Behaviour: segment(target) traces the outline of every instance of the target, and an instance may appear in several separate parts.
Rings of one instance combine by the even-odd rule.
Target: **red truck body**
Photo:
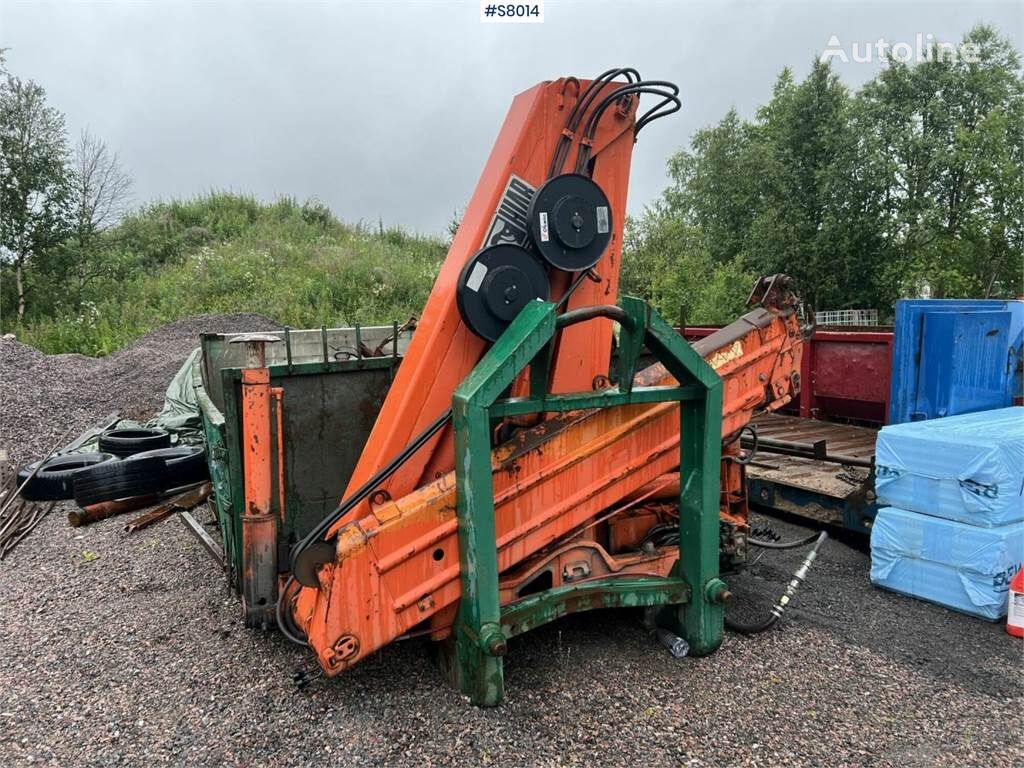
[[[878,426],[888,423],[894,330],[887,327],[817,328],[809,341],[805,342],[801,370],[802,385],[799,401],[782,410],[804,418]],[[711,335],[719,326],[687,326],[682,330],[684,337],[691,341]]]

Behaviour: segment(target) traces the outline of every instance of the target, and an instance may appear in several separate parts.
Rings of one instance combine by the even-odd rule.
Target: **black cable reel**
[[[458,308],[463,321],[472,332],[488,341],[496,341],[512,321],[529,302],[536,300],[548,301],[550,290],[547,272],[542,262],[533,254],[518,245],[500,244],[483,249],[466,263],[458,279],[456,295]]]
[[[571,173],[553,177],[543,184],[533,197],[527,216],[531,244],[541,258],[517,244],[499,244],[483,249],[467,262],[460,274],[456,292],[458,309],[464,322],[473,333],[488,341],[495,342],[528,302],[535,300],[549,300],[550,288],[545,262],[551,267],[568,272],[586,272],[601,259],[611,240],[611,208],[607,197],[598,184],[583,174]]]
[[[546,262],[557,269],[572,272],[588,270],[600,260],[611,239],[611,210],[608,199],[600,186],[587,176],[575,173],[554,176],[543,184],[534,196],[528,215],[530,232],[534,246]]]

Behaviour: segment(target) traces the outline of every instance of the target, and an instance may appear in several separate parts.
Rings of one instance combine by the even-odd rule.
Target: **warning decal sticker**
[[[502,244],[514,244],[522,246],[526,244],[528,237],[528,228],[527,213],[536,189],[519,177],[511,175],[483,242],[481,248]]]

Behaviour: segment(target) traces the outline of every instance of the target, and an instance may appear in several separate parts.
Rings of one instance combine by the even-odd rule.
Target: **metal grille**
[[[878,309],[849,309],[848,310],[820,311],[815,313],[815,321],[817,325],[826,326],[873,326],[878,324]]]

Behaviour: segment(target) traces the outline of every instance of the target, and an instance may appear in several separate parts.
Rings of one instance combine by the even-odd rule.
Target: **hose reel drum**
[[[464,322],[477,335],[489,341],[495,341],[528,302],[539,299],[545,301],[549,298],[550,288],[547,272],[538,258],[518,245],[501,244],[485,248],[467,262],[459,276],[456,295],[458,308]]]
[[[456,294],[458,308],[463,321],[472,332],[488,341],[495,341],[528,302],[539,299],[546,301],[551,296],[547,266],[569,272],[582,272],[590,269],[600,260],[611,240],[611,209],[606,195],[594,181],[585,175],[572,173],[552,177],[539,188],[532,199],[527,216],[530,244],[536,253],[514,244],[500,244],[484,248],[466,263],[459,277]]]
[[[601,259],[611,239],[611,211],[608,199],[600,187],[589,177],[579,174],[563,174],[552,178],[542,185],[533,198],[528,215],[530,232],[534,246],[545,261],[555,268],[572,272],[590,269]]]

